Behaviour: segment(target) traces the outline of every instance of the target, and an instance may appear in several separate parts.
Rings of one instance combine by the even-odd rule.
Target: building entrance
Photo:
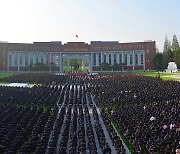
[[[74,58],[70,58],[68,59],[63,59],[63,72],[82,72],[86,73],[90,71],[90,59],[86,58],[87,59],[83,58],[77,58],[79,59]]]

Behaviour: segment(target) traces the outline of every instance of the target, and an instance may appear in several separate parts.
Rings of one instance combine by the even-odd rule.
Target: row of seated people
[[[117,153],[126,153],[124,146],[120,137],[115,130],[112,125],[111,122],[105,113],[105,112],[106,111],[102,110],[101,114],[103,118],[105,124],[110,136],[113,143],[116,148]]]
[[[1,116],[0,123],[0,152],[8,153],[17,152],[22,152],[30,150],[31,152],[35,151],[38,144],[42,139],[42,134],[47,131],[50,127],[45,128],[48,120],[52,121],[51,118],[55,116],[56,110],[52,111],[52,107],[56,102],[56,101],[59,96],[60,89],[53,87],[46,87],[42,86],[42,87],[29,88],[5,87],[0,87],[0,107],[1,113],[0,111]],[[31,101],[35,103],[26,103]],[[49,96],[48,94],[49,91]]]
[[[65,83],[67,82],[67,78],[63,75],[56,75],[46,74],[40,73],[42,74],[30,73],[32,74],[26,73],[28,74],[15,74],[11,76],[5,78],[1,78],[0,81],[0,82],[4,82],[19,83],[28,83],[41,84],[45,84],[47,85],[52,83],[56,84],[57,83]]]
[[[96,109],[94,106],[93,111],[93,112],[95,127],[96,133],[100,144],[101,150],[102,148],[103,153],[111,154],[111,149],[106,141],[104,133],[104,129],[103,131],[101,124],[99,122],[98,114]]]
[[[42,140],[44,136],[42,134],[44,133],[47,119],[48,119],[48,116],[46,116],[43,114],[45,113],[41,114],[37,120],[37,121],[34,122],[34,126],[32,128],[30,136],[30,139],[26,141],[26,142],[18,152],[19,153],[31,153],[35,152],[38,147],[39,149],[39,145]],[[57,109],[54,111],[54,115],[51,116],[55,117],[55,114],[56,116],[58,110]]]
[[[50,125],[52,125],[52,129],[49,133],[49,138],[48,142],[45,142],[48,144],[41,146],[43,145],[39,146],[39,147],[36,152],[37,153],[41,154],[42,153],[46,153],[44,152],[50,153],[54,152],[55,154],[57,151],[57,149],[56,148],[59,137],[60,130],[62,129],[64,118],[66,110],[66,107],[64,106],[62,106],[60,110],[58,107],[58,112],[56,117],[54,121],[55,122]]]
[[[13,107],[19,106],[18,102],[13,105],[12,103],[7,105],[7,107],[3,104],[7,104],[6,103],[2,103],[2,112],[4,108],[5,113],[1,112],[3,118],[5,119],[2,119],[2,128],[2,132],[0,131],[2,142],[0,150],[6,153],[16,152],[17,151],[20,153],[32,152],[37,153],[45,153],[46,151],[50,151],[51,153],[51,148],[57,140],[58,135],[57,137],[58,132],[56,131],[63,125],[61,125],[63,120],[64,112],[65,112],[63,108],[62,109],[60,113],[58,107],[53,111],[52,108],[51,104],[46,106],[47,107],[46,112],[44,109],[40,108],[39,109],[35,108],[31,109],[32,107],[31,105],[26,107],[26,109],[23,108],[25,107],[20,105],[17,109],[22,109],[15,111],[17,110]],[[50,95],[53,99],[58,97],[56,96],[58,92],[56,91],[61,92],[56,89],[58,88],[51,87],[52,91],[50,91]],[[14,134],[14,131],[11,130],[13,125],[13,124],[18,126],[18,131],[15,132],[19,133],[20,131],[20,134]],[[64,89],[68,88],[70,87],[65,85],[63,90],[61,94],[61,98],[63,98]],[[26,119],[26,115],[22,116],[21,112],[26,113],[29,118],[30,119]],[[58,106],[61,106],[61,103],[62,99],[60,99],[58,103]],[[22,121],[22,129],[20,126],[19,120]],[[10,138],[9,139],[9,134],[13,134],[14,136]],[[26,120],[20,120],[23,116]],[[29,114],[30,111],[34,113],[35,114]],[[3,123],[6,126],[8,127],[3,127]],[[15,118],[12,119],[13,116],[16,117],[16,121]],[[21,89],[25,89],[23,88],[18,88],[18,90]],[[28,93],[32,95],[32,92]],[[59,115],[57,119],[57,114],[59,114]],[[13,141],[14,137],[16,139]],[[12,144],[9,141],[11,140]],[[8,91],[7,89],[4,91]],[[3,141],[3,137],[5,138]],[[3,87],[6,88],[8,87]],[[11,87],[10,90],[12,89]],[[15,114],[16,116],[13,115]],[[12,121],[13,123],[10,122]],[[56,127],[51,127],[54,126]],[[5,134],[8,133],[7,135]]]
[[[111,122],[105,113],[105,109],[103,108],[98,111],[100,111],[100,115],[102,116],[104,123],[105,124],[108,131],[110,137],[113,143],[113,145],[114,145],[117,152],[118,153],[123,153],[121,154],[125,153],[124,154],[126,153],[126,151],[122,142],[121,138],[118,134],[113,127],[113,124],[112,126]],[[96,105],[96,106],[100,107],[100,103],[99,103],[98,99],[94,99],[94,101]],[[96,111],[96,117],[98,116]]]
[[[104,103],[108,102],[107,103],[107,104],[111,103],[115,104],[115,103],[119,104],[123,104],[125,102],[131,103],[135,103],[148,102],[149,100],[164,99],[172,98],[176,97],[180,97],[180,89],[179,87],[180,83],[175,81],[167,81],[165,82],[158,78],[147,77],[134,75],[125,75],[123,76],[112,76],[108,77],[108,76],[104,77],[102,76],[95,79],[88,80],[87,82],[89,82],[91,86],[91,92],[93,93],[97,93]]]
[[[94,117],[94,120],[95,128],[100,145],[101,148],[103,153],[111,153],[113,152],[110,147],[105,138],[105,133],[108,133],[112,141],[113,146],[115,147],[115,151],[118,153],[126,153],[124,146],[122,143],[122,142],[119,136],[117,137],[116,144],[114,144],[114,141],[112,137],[111,136],[112,131],[117,136],[117,133],[115,133],[115,129],[112,126],[110,122],[108,123],[110,124],[112,129],[111,130],[107,127],[111,127],[107,125],[105,120],[107,119],[105,119],[103,120],[106,127],[108,131],[109,132],[103,132],[106,131],[102,129],[102,124],[100,124],[98,115],[97,111],[95,106],[100,107],[100,104],[97,99],[93,99],[94,97],[91,97],[91,95],[88,91],[87,96],[90,108],[92,108],[93,113]],[[101,114],[99,115],[100,117],[101,115]],[[103,115],[102,118],[104,118]],[[92,102],[92,98],[93,100]]]
[[[21,109],[24,111],[23,115],[21,111],[18,112],[20,113],[14,114],[10,121],[5,121],[8,122],[4,125],[5,126],[1,125],[3,129],[2,128],[0,131],[2,133],[1,135],[1,139],[0,146],[1,144],[1,149],[0,151],[4,153],[9,153],[20,152],[18,153],[30,151],[35,151],[36,146],[40,139],[40,135],[42,132],[45,126],[45,123],[48,117],[53,117],[53,115],[50,115],[50,109],[47,109],[47,111],[45,113],[41,107],[41,109],[33,108],[32,110],[28,108],[26,109]],[[8,130],[6,132],[2,130],[4,129]],[[14,108],[13,110],[19,111],[18,110]],[[14,119],[17,117],[17,120]],[[11,126],[10,127],[10,128],[7,127]]]
[[[89,110],[87,106],[88,105],[85,105],[84,116],[85,114],[86,124],[86,129],[88,141],[87,145],[88,143],[87,148],[88,148],[90,153],[95,153],[93,154],[97,153],[97,149],[95,141],[95,137],[94,134],[93,129],[90,118]]]
[[[179,105],[180,97],[180,83],[173,81],[163,81],[158,78],[143,77],[135,75],[125,75],[123,76],[105,76],[99,77],[95,79],[89,79],[90,84],[89,91],[96,95],[100,100],[102,102],[108,107],[109,113],[112,113],[113,117],[119,124],[125,135],[129,141],[134,146],[136,151],[140,152],[144,146],[152,153],[160,151],[166,153],[173,153],[178,146],[180,137],[179,135],[180,123],[179,118],[180,109]]]
[[[68,151],[72,153],[75,149],[79,153],[83,153],[89,150],[89,153],[97,153],[97,149],[92,124],[94,121],[90,120],[89,111],[89,105],[87,105],[86,94],[85,86],[80,84],[79,86],[75,85],[74,86],[74,81],[78,83],[83,79],[74,77],[72,79],[73,86],[68,83],[63,86],[59,88],[56,86],[47,87],[45,86],[39,86],[32,88],[11,88],[3,87],[1,95],[1,103],[3,107],[7,104],[7,108],[4,108],[6,112],[2,112],[2,129],[0,129],[0,133],[2,136],[0,144],[0,150],[5,153],[10,153],[14,152],[23,153],[56,153],[58,150],[60,154]],[[104,138],[100,136],[101,137],[97,137],[103,152],[108,153],[105,149],[109,148]],[[95,129],[103,134],[102,129],[99,124]],[[52,109],[56,101],[58,106],[53,110]],[[64,106],[61,106],[64,100]],[[11,131],[16,128],[17,126],[17,130]],[[61,107],[61,112],[59,112],[60,108]],[[72,109],[74,112],[72,115]],[[58,103],[59,97],[60,99]],[[12,134],[12,136],[8,134]],[[59,135],[61,136],[59,139]],[[67,146],[67,142],[69,143]],[[92,107],[92,101],[91,104]]]
[[[179,116],[180,110],[179,103],[179,99],[173,99],[175,100],[161,101],[161,100],[154,102],[154,101],[147,104],[140,104],[135,106],[123,107],[118,109],[114,109],[113,111],[113,115],[114,119],[118,122],[125,135],[129,141],[138,150],[136,151],[141,151],[143,144],[150,152],[154,153],[158,151],[162,152],[163,153],[174,153],[176,148],[178,148],[179,141],[180,137],[180,123]]]
[[[95,139],[90,136],[94,136],[94,133],[93,135],[89,131],[85,132],[85,127],[92,130],[90,119],[85,119],[83,108],[83,103],[85,103],[81,100],[85,100],[81,97],[85,94],[81,88],[83,87],[80,87],[78,95],[77,93],[78,89],[77,86],[73,86],[71,87],[76,89],[74,90],[70,89],[70,93],[67,94],[70,96],[68,105],[68,111],[66,115],[66,119],[64,124],[64,128],[63,128],[60,142],[59,151],[61,153],[66,153],[68,150],[68,153],[86,153],[88,150],[90,154],[91,153],[97,153],[96,145],[95,143]],[[89,115],[89,113],[86,106],[86,115]],[[86,135],[87,137],[87,138],[85,137]],[[68,145],[66,144],[67,142],[68,144]],[[73,102],[76,101],[78,102]]]
[[[7,103],[12,105],[25,106],[30,106],[28,105],[37,106],[42,106],[40,105],[49,106],[53,106],[56,101],[58,98],[61,91],[62,87],[58,88],[57,86],[46,87],[48,86],[35,86],[31,88],[23,87],[10,87],[0,86],[0,101],[4,103]]]
[[[59,138],[60,138],[59,142],[52,148],[55,149],[59,151],[59,153],[88,153],[97,153],[97,146],[96,142],[100,142],[100,148],[102,149],[103,153],[110,153],[111,150],[106,142],[104,135],[103,129],[102,129],[101,125],[96,125],[94,121],[98,122],[99,120],[100,119],[92,120],[91,119],[89,114],[89,109],[86,98],[86,93],[85,89],[81,90],[76,89],[77,87],[78,86],[74,86],[70,87],[75,89],[74,90],[70,89],[69,88],[69,92],[65,93],[65,98],[69,97],[68,102],[66,105],[67,109],[65,110],[67,110],[64,121],[63,126],[61,130]],[[95,141],[94,132],[98,137],[98,141]],[[96,126],[94,129],[92,125]],[[83,96],[84,97],[79,97],[79,95]],[[77,95],[77,90],[79,91]],[[78,102],[73,102],[76,100]],[[95,114],[95,110],[93,113]],[[95,129],[94,131],[92,130]]]
[[[55,75],[43,73],[38,74],[33,73],[29,74],[28,73],[26,74],[15,74],[11,76],[4,78],[0,78],[0,82],[4,82],[19,83],[29,83],[45,85],[61,85],[69,83],[69,84],[71,83],[82,84],[83,82],[82,77],[85,77],[83,76],[79,76],[63,75]]]

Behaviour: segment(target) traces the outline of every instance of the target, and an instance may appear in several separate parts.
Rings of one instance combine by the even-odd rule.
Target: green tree
[[[73,63],[74,70],[79,70],[79,68],[80,66],[78,62],[74,62],[76,63]]]
[[[113,71],[118,70],[120,65],[118,63],[114,63],[112,66]]]
[[[36,63],[36,65],[34,66],[38,67],[38,71],[42,71],[47,69],[46,68],[47,66],[43,63]]]
[[[171,49],[170,48],[165,52],[163,52],[164,61],[165,67],[169,64],[168,63],[173,61],[173,53]]]
[[[108,63],[104,62],[103,61],[100,65],[101,70],[104,71],[108,69],[110,67]]]
[[[173,61],[173,53],[171,49],[171,44],[167,37],[167,34],[165,38],[163,53],[164,61],[165,68],[167,66],[169,62]]]
[[[54,62],[50,62],[52,63],[49,63],[50,73],[52,70],[52,68],[54,68],[56,64]]]
[[[178,39],[177,38],[175,34],[173,36],[172,45],[171,46],[172,52],[175,52],[179,47]]]
[[[175,34],[174,33],[171,47],[173,54],[173,60],[177,65],[178,68],[180,68],[180,49],[178,40]]]
[[[165,38],[165,39],[163,52],[167,52],[171,47],[171,44],[167,37],[167,34]]]
[[[164,69],[164,58],[163,53],[161,53],[157,52],[155,56],[154,63],[155,63],[155,67],[157,71],[163,71]]]
[[[33,65],[31,62],[28,66],[29,68],[29,72],[31,72],[31,67],[32,69]]]
[[[173,57],[174,61],[177,65],[178,69],[180,69],[180,48],[179,48],[175,50],[173,55],[175,55]]]
[[[124,63],[120,63],[119,65],[122,73],[123,69],[124,71],[124,66],[126,66],[126,64]]]

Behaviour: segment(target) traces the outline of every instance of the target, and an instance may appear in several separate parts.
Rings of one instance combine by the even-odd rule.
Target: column
[[[101,54],[101,63],[104,62],[104,55],[102,51]]]
[[[52,53],[50,51],[49,55],[50,53],[49,58],[49,63],[52,63]]]
[[[10,57],[11,55],[11,65],[14,66],[15,64],[15,54],[13,53],[11,53]]]
[[[135,62],[135,51],[133,51],[132,59],[133,67],[133,72],[135,68],[135,66],[134,68]]]
[[[46,60],[46,54],[48,53],[43,53],[43,64],[47,65],[45,64],[47,63]]]
[[[36,63],[36,53],[33,53],[33,65],[37,64]]]
[[[17,52],[18,54],[17,60],[18,68],[18,73],[19,71],[19,62],[20,64],[19,52]]]
[[[7,71],[9,71],[9,59],[10,55],[8,51],[7,62]],[[12,64],[12,57],[11,59],[11,66]]]
[[[90,62],[90,72],[93,72],[93,55],[91,51]]]
[[[130,53],[128,51],[127,56],[127,64],[129,67],[130,63]]]
[[[119,54],[120,56],[119,52],[114,54],[116,54],[116,61],[119,65],[120,61],[119,63],[120,59]]]
[[[115,64],[114,63],[114,53],[112,51],[111,56],[111,65]]]
[[[95,53],[96,59],[96,66],[100,65],[99,64],[99,54],[97,53]]]
[[[32,64],[31,63],[31,55],[29,51],[28,56],[28,65]]]
[[[146,70],[145,63],[145,52],[143,52],[143,64],[144,70]]]
[[[38,63],[41,63],[41,55],[38,51]]]
[[[121,60],[123,64],[124,62],[124,54],[123,50],[121,56],[122,60]]]
[[[138,54],[138,65],[141,65],[141,53],[140,52],[136,53]]]
[[[25,53],[22,53],[22,66],[25,66]]]

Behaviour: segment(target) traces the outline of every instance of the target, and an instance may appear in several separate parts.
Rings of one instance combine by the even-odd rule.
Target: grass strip
[[[9,77],[17,74],[13,73],[0,73],[0,78],[4,78]]]
[[[114,126],[117,131],[124,142],[131,153],[132,153],[136,152],[134,151],[134,147],[130,144],[124,135],[119,127],[118,123],[115,121],[113,117],[109,114],[108,110],[104,108],[105,110],[105,112],[108,117]]]

